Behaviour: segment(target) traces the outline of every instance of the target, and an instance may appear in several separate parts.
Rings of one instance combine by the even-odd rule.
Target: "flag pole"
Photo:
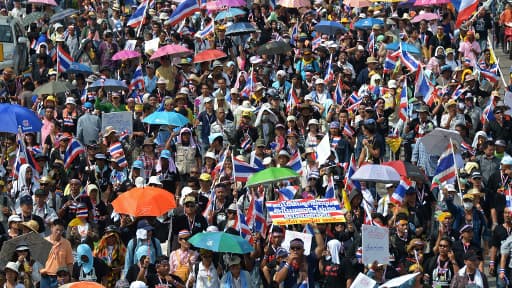
[[[489,36],[488,34],[487,40],[488,44],[487,42],[491,55],[491,57],[496,61],[495,65],[496,64],[498,70],[498,74],[499,74],[501,79],[503,83],[505,88],[507,87],[507,84],[504,77],[499,64],[499,60],[496,56],[492,47],[492,43],[490,40]]]
[[[142,19],[137,29],[137,37],[141,36],[140,35],[141,29],[144,23],[144,21],[146,17],[147,9],[149,5],[149,2],[146,2],[146,4],[143,15]]]
[[[57,57],[55,58],[57,58],[56,63],[57,64],[56,71],[57,75],[56,73],[56,79],[58,82],[59,76],[59,45],[62,45],[58,43],[57,42],[56,53]]]
[[[461,200],[462,202],[462,196],[463,198],[462,191],[463,188],[462,185],[461,185],[459,173],[455,156],[453,142],[451,137],[450,140],[450,148],[452,156],[454,160],[454,165],[456,173],[456,178],[459,189],[458,193]]]

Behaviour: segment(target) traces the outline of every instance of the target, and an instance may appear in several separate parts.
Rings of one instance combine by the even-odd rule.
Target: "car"
[[[29,49],[29,41],[26,35],[24,27],[19,19],[11,16],[0,16],[0,71],[10,66],[14,69],[16,74],[23,72],[28,67]]]

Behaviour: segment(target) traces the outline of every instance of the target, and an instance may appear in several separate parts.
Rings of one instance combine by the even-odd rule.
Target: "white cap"
[[[76,105],[75,99],[72,97],[67,97],[66,100],[65,104],[71,104]]]
[[[315,86],[316,85],[323,84],[321,85],[325,84],[324,80],[319,78],[319,80],[318,78],[315,82]]]
[[[130,288],[148,288],[148,287],[144,282],[140,281],[135,281],[130,284]]]
[[[444,187],[444,189],[448,190],[446,191],[451,191],[456,192],[455,186],[452,184],[446,184]]]
[[[390,183],[388,184],[385,185],[386,190],[387,188],[391,188],[394,187],[394,184]]]
[[[152,176],[149,178],[148,185],[153,184],[158,185],[162,185],[162,183],[160,181],[158,176]]]
[[[395,89],[397,88],[397,84],[396,80],[391,79],[391,80],[388,81],[388,88]]]

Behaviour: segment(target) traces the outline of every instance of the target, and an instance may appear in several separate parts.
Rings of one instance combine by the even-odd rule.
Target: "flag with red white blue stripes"
[[[63,48],[62,45],[58,45],[56,50],[58,67],[58,72],[66,72],[70,67],[74,60]]]
[[[407,85],[407,79],[405,79],[402,86],[402,90],[400,96],[400,103],[399,118],[403,120],[405,122],[408,116],[408,110],[409,102],[408,104]]]
[[[129,89],[132,90],[136,89],[140,90],[144,90],[144,84],[145,86],[144,77],[141,65],[139,65],[134,72],[132,79],[129,85]]]
[[[278,194],[278,200],[293,200],[296,194],[299,189],[299,186],[286,186],[279,189],[275,189]]]
[[[64,157],[64,167],[65,169],[69,169],[76,158],[80,156],[80,154],[85,153],[85,150],[79,141],[75,139],[71,139],[71,140],[68,144]]]

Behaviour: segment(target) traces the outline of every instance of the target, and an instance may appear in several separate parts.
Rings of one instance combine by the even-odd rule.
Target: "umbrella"
[[[272,55],[285,54],[293,49],[292,48],[287,42],[280,40],[276,41],[271,41],[264,44],[260,46],[256,49],[257,54],[260,55]]]
[[[319,23],[315,25],[314,29],[318,32],[323,33],[321,34],[335,35],[340,32],[347,32],[347,30],[341,23],[334,21],[321,20]]]
[[[66,9],[54,14],[50,19],[50,23],[53,23],[58,22],[74,14],[78,14],[79,12],[78,10],[70,8]]]
[[[176,207],[175,196],[171,193],[163,189],[155,187],[144,187],[140,188],[134,188],[118,196],[112,203],[114,208],[117,213],[126,214],[136,217],[149,216],[160,216],[172,209]]]
[[[228,10],[222,11],[217,14],[214,20],[217,21],[221,21],[227,18],[232,18],[238,16],[244,15],[247,13],[243,10],[238,8],[229,8]]]
[[[138,52],[133,50],[121,50],[113,55],[112,60],[116,61],[119,60],[123,60],[140,57],[142,55]]]
[[[89,87],[89,89],[97,89],[102,88],[107,91],[114,91],[118,90],[129,89],[128,88],[125,82],[119,80],[113,79],[99,79],[92,83]]]
[[[399,173],[389,166],[373,164],[367,164],[360,167],[353,175],[351,179],[355,180],[371,182],[400,182],[400,177]]]
[[[226,7],[239,7],[247,5],[245,0],[218,0],[216,1],[207,2],[206,6],[207,10],[214,11],[222,9]]]
[[[28,26],[32,23],[38,21],[39,19],[44,17],[46,15],[42,12],[33,12],[29,14],[23,17],[23,18],[21,21],[23,25],[24,26]]]
[[[415,1],[414,6],[431,6],[438,5],[447,4],[451,2],[450,0],[416,0],[416,3]]]
[[[401,43],[401,49],[410,53],[416,54],[420,54],[421,53],[419,49],[415,46],[412,44],[405,42],[392,42],[394,43],[387,44],[386,47],[387,50],[398,50]]]
[[[35,112],[22,106],[15,104],[0,104],[0,123],[3,123],[0,126],[0,132],[17,133],[20,126],[23,133],[30,132],[37,132],[41,131],[42,125],[41,121]]]
[[[70,66],[66,71],[66,73],[80,74],[84,74],[89,75],[94,73],[92,70],[92,68],[86,65],[81,63],[73,62]]]
[[[58,5],[55,0],[29,0],[28,3],[33,4],[40,4],[54,6],[58,6]]]
[[[395,169],[400,175],[400,176],[407,177],[414,181],[422,181],[422,182],[426,181],[426,177],[425,174],[421,171],[419,167],[409,162],[403,162],[405,161],[397,160],[399,161],[394,161],[386,162],[382,163],[382,165],[386,165],[391,167]]]
[[[240,35],[254,32],[257,30],[256,29],[251,23],[247,22],[240,22],[232,24],[228,27],[225,34],[228,35]]]
[[[427,134],[419,140],[424,146],[427,152],[436,155],[441,155],[445,151],[446,151],[449,144],[453,143],[455,149],[458,149],[463,140],[459,133],[455,131],[441,128],[436,128],[435,130]]]
[[[226,57],[227,56],[224,52],[217,49],[209,49],[200,52],[195,55],[193,59],[193,63],[199,63],[203,62],[210,61]]]
[[[404,2],[408,0],[369,0],[372,2],[376,2],[391,3],[395,3]]]
[[[154,112],[143,119],[144,124],[145,123],[157,125],[170,125],[180,127],[185,125],[189,123],[189,122],[188,118],[179,113],[175,112],[159,111],[158,112]]]
[[[254,250],[248,241],[239,236],[223,232],[203,232],[194,235],[187,241],[196,247],[205,249],[216,252],[243,254],[249,253]]]
[[[278,5],[289,8],[293,8],[310,7],[311,5],[311,4],[309,0],[280,0],[278,4]]]
[[[96,282],[86,281],[82,281],[78,282],[73,282],[65,284],[61,286],[58,287],[62,288],[104,288],[104,286]]]
[[[371,29],[373,25],[384,25],[384,21],[380,19],[376,18],[365,18],[360,20],[359,20],[354,24],[354,28],[359,29]]]
[[[347,0],[343,1],[344,4],[350,7],[358,8],[362,8],[371,6],[372,4],[370,1],[366,0]]]
[[[66,81],[51,81],[39,87],[34,90],[33,94],[40,95],[46,94],[50,94],[54,95],[64,93],[70,91],[74,89],[74,86],[70,83]]]
[[[250,176],[246,184],[247,187],[252,186],[263,184],[270,183],[277,181],[285,180],[300,177],[297,173],[291,169],[287,168],[270,167],[265,169]]]
[[[423,20],[428,21],[432,20],[436,20],[439,19],[439,15],[435,13],[424,13],[416,16],[410,21],[413,23],[417,23],[422,21]]]
[[[33,259],[43,264],[46,263],[47,258],[49,253],[52,248],[52,244],[46,240],[37,233],[33,232],[28,233],[11,239],[3,243],[2,247],[0,251],[0,265],[3,266],[9,262],[12,258],[17,246],[22,243],[27,245],[30,249],[30,254]]]
[[[194,52],[180,45],[170,44],[162,47],[161,47],[154,52],[150,59],[151,60],[153,60],[164,56],[177,57],[181,57],[192,53]]]

